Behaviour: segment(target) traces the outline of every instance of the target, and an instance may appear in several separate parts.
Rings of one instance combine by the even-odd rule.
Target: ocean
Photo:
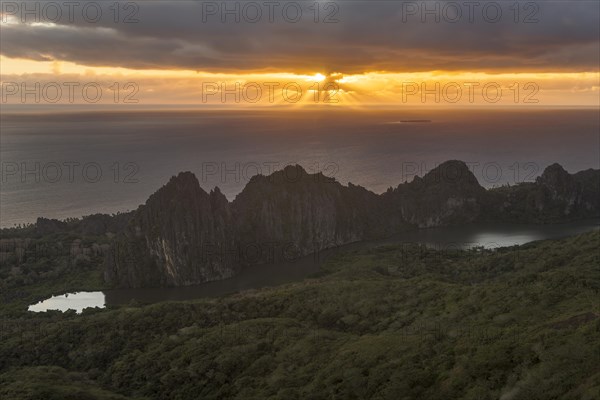
[[[535,180],[547,165],[558,162],[570,173],[600,166],[599,109],[426,109],[410,108],[394,110],[306,109],[240,110],[236,111],[191,109],[71,110],[64,109],[40,111],[30,108],[25,111],[5,110],[0,114],[0,225],[4,227],[33,222],[40,216],[61,219],[99,213],[115,213],[134,209],[181,170],[194,172],[206,192],[217,186],[232,201],[252,176],[258,173],[266,174],[290,164],[301,164],[309,173],[320,172],[345,184],[351,182],[378,193],[425,173],[446,160],[457,159],[465,161],[484,187],[489,187]]]

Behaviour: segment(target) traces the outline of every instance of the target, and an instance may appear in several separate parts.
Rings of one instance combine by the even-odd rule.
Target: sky
[[[81,1],[74,3],[59,1],[2,2],[0,49],[2,104],[78,103],[149,104],[193,104],[211,106],[242,107],[281,105],[289,107],[316,106],[346,106],[350,107],[394,105],[429,106],[600,106],[600,2],[595,0],[543,1],[297,1],[139,1],[135,2]]]

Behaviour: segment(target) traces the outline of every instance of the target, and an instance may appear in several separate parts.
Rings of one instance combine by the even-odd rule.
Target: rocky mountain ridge
[[[322,174],[309,174],[301,166],[289,166],[268,176],[259,175],[252,177],[241,193],[231,202],[216,188],[206,193],[192,172],[183,172],[173,177],[136,210],[111,216],[99,214],[63,221],[39,218],[36,224],[21,228],[2,229],[0,238],[8,240],[50,239],[71,242],[79,237],[102,246],[105,282],[117,287],[182,286],[231,277],[241,269],[252,265],[285,261],[348,243],[385,237],[411,229],[485,222],[554,223],[600,216],[600,171],[591,169],[570,175],[558,163],[547,167],[537,181],[485,190],[462,161],[447,161],[423,176],[397,186],[380,195],[350,183],[346,186]]]
[[[324,249],[357,241],[385,237],[408,229],[463,224],[481,221],[556,222],[600,215],[600,170],[591,170],[570,174],[557,164],[550,165],[535,182],[488,190],[483,188],[463,161],[447,161],[425,175],[379,195],[352,183],[346,186],[321,174],[308,174],[301,166],[289,166],[268,176],[255,175],[239,195],[230,203],[217,187],[209,193],[202,189],[196,177],[190,172],[182,172],[151,196],[146,203],[133,212],[127,227],[120,231],[114,240],[113,250],[106,259],[105,281],[120,287],[171,286],[189,285],[233,276],[242,268],[249,265],[279,261],[290,255],[303,256]]]

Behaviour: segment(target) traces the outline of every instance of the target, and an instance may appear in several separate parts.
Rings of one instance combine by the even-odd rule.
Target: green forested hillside
[[[382,247],[343,254],[327,263],[322,275],[302,282],[215,299],[87,311],[78,316],[73,313],[17,314],[3,319],[0,346],[0,399],[331,399],[503,399],[600,399],[600,328],[598,291],[600,287],[600,235],[598,231],[566,239],[539,242],[509,249],[462,251],[437,251],[411,245]]]

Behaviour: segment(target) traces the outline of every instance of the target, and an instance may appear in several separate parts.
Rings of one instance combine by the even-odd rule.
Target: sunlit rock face
[[[255,264],[287,261],[328,248],[363,240],[384,237],[410,228],[458,225],[484,221],[503,222],[550,222],[600,215],[598,201],[600,171],[590,170],[571,175],[557,164],[548,167],[536,182],[485,191],[463,161],[447,161],[423,176],[379,195],[352,184],[346,186],[321,174],[308,174],[301,166],[291,166],[267,176],[255,175],[239,195],[230,203],[217,187],[209,193],[201,188],[196,177],[190,172],[180,173],[150,197],[146,203],[131,214],[128,225],[115,237],[106,261],[105,280],[116,286],[128,287],[188,285],[231,277],[242,268]]]

